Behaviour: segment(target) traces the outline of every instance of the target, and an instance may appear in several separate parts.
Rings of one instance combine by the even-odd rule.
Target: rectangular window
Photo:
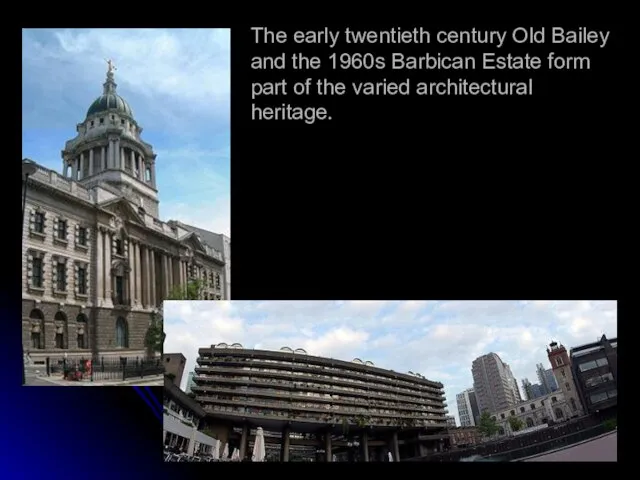
[[[56,348],[63,349],[64,347],[64,335],[60,333],[57,333],[55,336],[55,344]]]
[[[40,258],[32,258],[32,286],[38,288],[42,288],[43,284],[43,260]]]
[[[591,405],[592,404],[596,404],[607,400],[608,398],[607,392],[603,392],[601,393],[597,393],[590,396]]]
[[[590,362],[586,362],[579,365],[579,370],[582,372],[584,372],[598,367],[596,361],[588,361]]]
[[[117,304],[122,305],[124,304],[124,280],[122,276],[117,276],[115,280],[116,282],[116,298]]]
[[[561,357],[557,357],[556,360],[556,365],[559,366],[563,365],[563,361]]]
[[[78,244],[82,246],[86,246],[87,244],[87,229],[84,227],[80,227],[78,231]]]
[[[123,247],[122,240],[118,239],[116,241],[116,254],[119,255],[123,255]]]
[[[601,358],[596,360],[596,363],[598,367],[606,366],[608,365],[608,361],[607,358]]]
[[[66,220],[59,220],[58,223],[58,239],[63,240],[67,240],[67,224]]]
[[[32,348],[36,349],[40,349],[40,333],[34,332],[32,332],[31,335],[31,340]]]
[[[78,348],[83,349],[85,349],[86,348],[85,343],[85,339],[84,334],[80,334],[77,336],[77,340]]]
[[[56,263],[56,290],[62,292],[66,291],[66,264],[62,263]]]
[[[86,289],[86,269],[83,267],[79,267],[78,270],[78,293],[81,295],[85,295],[87,294]]]
[[[36,212],[35,214],[34,223],[34,231],[38,233],[44,233],[44,213],[40,212]]]

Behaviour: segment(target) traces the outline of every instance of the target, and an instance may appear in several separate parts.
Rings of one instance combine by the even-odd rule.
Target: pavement
[[[160,386],[164,385],[164,375],[159,375],[146,377],[141,379],[139,378],[122,381],[102,381],[98,382],[84,381],[73,381],[63,380],[62,376],[58,375],[49,377],[43,372],[31,370],[25,371],[25,386],[70,386],[74,387],[83,386],[95,387],[100,386]]]
[[[523,460],[526,462],[597,462],[617,462],[617,432],[616,432],[566,448],[546,453],[542,455]]]

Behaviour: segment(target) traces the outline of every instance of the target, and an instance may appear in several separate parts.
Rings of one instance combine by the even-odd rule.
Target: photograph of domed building
[[[189,283],[197,280],[199,300],[221,300],[229,298],[230,280],[230,240],[228,232],[211,232],[203,225],[191,226],[191,219],[161,220],[159,173],[163,168],[163,158],[142,136],[142,124],[146,119],[158,123],[157,119],[137,116],[117,84],[115,60],[106,59],[103,64],[106,71],[102,88],[95,84],[95,100],[87,97],[85,110],[77,110],[76,136],[60,146],[61,150],[44,153],[47,157],[62,155],[60,168],[47,167],[36,158],[23,158],[22,327],[23,347],[26,363],[43,365],[46,357],[82,358],[111,357],[142,358],[161,353],[148,350],[147,333],[161,314],[162,301],[176,292],[186,292]],[[56,33],[58,51],[71,54],[69,35],[81,45],[92,40],[93,31],[74,33]],[[32,69],[38,67],[33,57],[41,52],[33,34],[29,55]],[[22,107],[37,111],[24,91]],[[173,173],[164,185],[179,184],[181,177]],[[192,185],[206,195],[209,185],[204,183]],[[116,33],[105,31],[115,42],[119,39]],[[45,116],[50,106],[37,106]],[[124,43],[113,46],[125,54]],[[28,148],[35,150],[32,132]],[[47,86],[48,78],[29,81],[40,82]],[[167,108],[161,97],[153,101]],[[130,75],[128,84],[135,85],[136,78]],[[178,174],[182,166],[174,160]],[[23,132],[23,152],[27,141]],[[207,206],[195,204],[193,210]],[[147,32],[138,34],[143,41]],[[158,55],[166,55],[161,46]]]

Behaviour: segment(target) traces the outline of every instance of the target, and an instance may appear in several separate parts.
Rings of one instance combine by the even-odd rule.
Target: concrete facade
[[[180,353],[164,353],[162,356],[163,363],[165,367],[165,378],[171,381],[175,386],[180,387],[186,363],[186,357]]]
[[[472,373],[474,384],[474,389],[479,409],[481,413],[485,411],[492,412],[500,411],[518,403],[520,400],[520,395],[514,378],[508,365],[502,361],[498,355],[494,353],[490,353],[479,357],[473,361],[472,368]]]
[[[156,186],[156,157],[152,147],[140,138],[141,128],[132,116],[130,108],[116,95],[113,71],[108,71],[103,94],[92,105],[84,121],[77,125],[77,136],[66,143],[62,153],[62,175],[28,160],[23,161],[36,171],[22,182],[26,192],[22,237],[22,312],[23,348],[36,363],[47,356],[67,354],[71,356],[107,355],[137,357],[145,355],[145,336],[164,299],[173,291],[185,288],[190,279],[200,279],[204,284],[203,299],[223,299],[226,281],[223,253],[204,242],[194,233],[159,219],[159,198]],[[105,109],[99,109],[101,100],[117,98],[118,102],[104,101]]]
[[[599,342],[593,343],[572,348],[570,354],[572,372],[575,385],[586,413],[594,414],[604,410],[612,409],[617,407],[617,371],[617,338],[608,339],[603,335]]]
[[[216,435],[218,439],[230,429],[240,430],[236,447],[245,452],[253,431],[260,426],[267,433],[276,431],[281,450],[281,461],[288,461],[290,445],[316,447],[323,461],[333,462],[333,455],[352,455],[356,444],[362,461],[386,461],[389,451],[396,461],[422,454],[429,449],[441,448],[446,435],[447,420],[442,384],[412,373],[403,374],[380,368],[356,358],[351,362],[308,355],[304,350],[284,347],[279,351],[245,349],[239,344],[220,344],[199,350],[192,391],[207,415],[206,421],[220,430]]]
[[[456,395],[457,407],[461,425],[461,427],[471,427],[476,426],[476,422],[480,415],[475,393],[473,389],[468,389]]]

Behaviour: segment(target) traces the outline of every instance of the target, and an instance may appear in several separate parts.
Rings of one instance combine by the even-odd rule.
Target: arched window
[[[44,334],[44,315],[39,309],[35,309],[31,311],[29,316],[31,325],[31,348],[38,349],[45,349]]]
[[[55,348],[62,349],[68,348],[67,327],[67,318],[63,311],[57,311],[54,317],[55,331]]]
[[[128,338],[128,326],[127,322],[123,317],[119,317],[116,322],[116,348],[128,348],[129,339]]]
[[[527,416],[526,421],[527,428],[533,427],[534,426],[534,422],[533,422],[532,418],[528,417]]]
[[[77,338],[77,347],[80,349],[89,349],[88,334],[88,320],[85,314],[79,314],[76,319],[77,325],[76,324]]]
[[[505,431],[503,427],[499,427],[498,431],[499,435],[505,435]]]
[[[554,412],[555,412],[555,414],[556,418],[561,419],[565,416],[560,408],[556,408]]]

